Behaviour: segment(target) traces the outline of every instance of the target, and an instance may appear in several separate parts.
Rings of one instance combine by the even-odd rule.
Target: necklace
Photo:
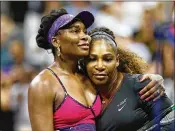
[[[106,96],[105,94],[106,98],[110,98],[111,94],[117,86],[116,85],[118,81],[118,72],[117,72],[115,73],[114,74],[114,75],[112,79],[113,79],[109,85],[109,89],[106,94]]]
[[[105,99],[109,99],[111,97],[111,93],[116,87],[117,82],[118,78],[117,75],[118,77],[118,73],[116,72],[114,72],[114,74],[112,78],[111,77],[112,80],[109,84],[109,86],[105,87],[106,89],[107,90],[103,91],[105,93],[101,93],[102,98]],[[102,92],[102,91],[101,90],[101,92]],[[105,102],[104,101],[104,103],[105,103]]]
[[[105,96],[102,96],[101,94],[102,100],[102,113],[106,108],[109,104],[110,104],[112,100],[115,95],[115,94],[118,90],[120,86],[123,79],[123,75],[121,72],[117,78],[117,75],[113,76],[115,77],[111,85],[111,87],[108,92],[107,92]]]

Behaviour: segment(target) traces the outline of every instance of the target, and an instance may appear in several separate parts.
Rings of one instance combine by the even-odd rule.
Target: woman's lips
[[[89,44],[88,43],[85,43],[77,45],[82,49],[84,50],[88,50],[89,48]]]
[[[97,79],[103,79],[108,76],[107,75],[106,73],[94,73],[93,76]]]

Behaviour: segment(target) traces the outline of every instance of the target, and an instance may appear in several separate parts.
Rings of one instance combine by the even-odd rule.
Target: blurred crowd
[[[164,83],[167,94],[174,103],[174,43],[174,2],[114,2],[105,2],[71,1],[67,2],[57,1],[53,2],[47,1],[21,1],[17,2],[13,1],[14,2],[1,2],[1,105],[0,114],[1,118],[0,123],[0,130],[9,131],[29,131],[31,130],[27,106],[27,92],[30,81],[43,69],[53,62],[53,57],[49,50],[47,51],[39,48],[36,43],[35,39],[40,22],[42,16],[54,9],[63,7],[69,12],[75,15],[82,10],[87,10],[93,13],[96,19],[94,24],[90,29],[101,26],[105,26],[114,31],[118,45],[134,52],[148,62],[149,67],[146,73],[154,73],[162,75],[164,78]]]

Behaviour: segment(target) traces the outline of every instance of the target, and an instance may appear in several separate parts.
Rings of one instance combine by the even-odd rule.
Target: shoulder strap
[[[65,93],[67,93],[66,89],[60,79],[53,70],[48,67],[47,69],[55,76],[61,85]]]

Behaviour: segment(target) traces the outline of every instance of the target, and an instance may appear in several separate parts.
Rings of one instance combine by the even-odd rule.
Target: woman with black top
[[[142,76],[141,74],[146,70],[146,64],[138,57],[132,53],[119,48],[117,46],[113,32],[106,28],[96,28],[89,33],[91,39],[90,51],[89,55],[85,60],[86,71],[89,77],[94,84],[102,98],[103,108],[100,116],[97,120],[97,129],[100,131],[135,131],[142,127],[146,123],[151,120],[152,120],[161,114],[173,105],[171,101],[166,95],[164,95],[156,101],[150,101],[141,99],[139,94],[140,90],[150,82],[150,79],[143,82],[138,82]],[[170,130],[171,124],[162,128],[161,130],[166,129]]]

